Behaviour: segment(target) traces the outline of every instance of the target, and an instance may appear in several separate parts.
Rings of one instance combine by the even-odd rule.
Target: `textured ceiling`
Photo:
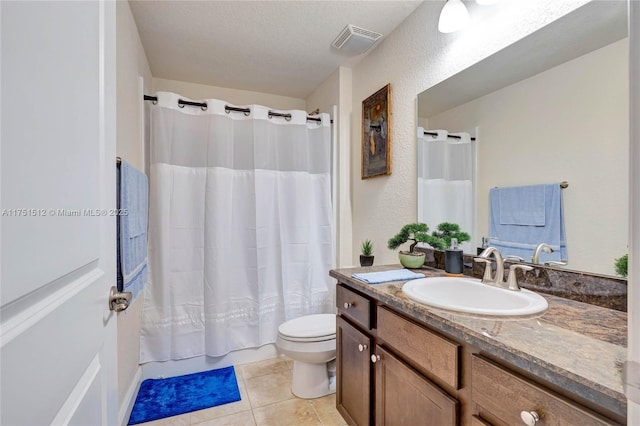
[[[353,66],[366,55],[346,56],[329,45],[348,23],[387,35],[418,7],[421,1],[375,1],[371,0],[347,1],[199,1],[130,0],[130,4],[151,69],[154,77],[192,82],[223,87],[255,91],[299,98],[305,98],[340,66]]]

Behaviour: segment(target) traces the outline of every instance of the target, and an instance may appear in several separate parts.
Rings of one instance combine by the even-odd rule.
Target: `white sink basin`
[[[467,278],[433,277],[412,280],[404,284],[402,290],[411,300],[433,307],[447,310],[474,314],[496,316],[521,316],[537,314],[545,311],[548,306],[547,301],[538,294],[527,290],[515,291],[498,288],[487,284],[482,284],[480,280]]]

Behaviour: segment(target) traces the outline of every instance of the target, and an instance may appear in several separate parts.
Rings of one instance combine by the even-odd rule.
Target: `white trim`
[[[146,172],[147,170],[146,165],[147,163],[145,145],[145,112],[144,89],[144,79],[141,75],[138,78],[138,114],[137,126],[138,124],[138,145],[140,148],[140,156],[141,160],[140,169]]]
[[[79,406],[85,399],[86,395],[98,376],[102,368],[98,354],[93,359],[72,391],[56,415],[51,424],[54,425],[68,425],[77,411]]]
[[[0,323],[0,348],[5,346],[15,338],[29,329],[65,303],[69,302],[73,297],[97,281],[106,274],[100,268],[95,268],[75,279],[53,293],[41,300],[35,303],[29,304],[23,309]],[[66,276],[60,280],[65,280]],[[105,305],[106,303],[106,294],[105,296]]]
[[[337,230],[339,225],[338,222],[338,180],[339,176],[338,169],[338,109],[336,105],[333,104],[330,115],[333,119],[333,125],[331,129],[332,140],[331,153],[331,171],[332,193],[332,206],[333,222],[332,237],[334,244],[334,261],[333,268],[340,264],[340,244],[338,240],[338,234]]]
[[[640,281],[635,277],[640,277],[640,123],[636,118],[640,112],[640,80],[638,76],[640,72],[640,5],[637,1],[629,0],[628,4],[629,58],[629,92],[630,96],[629,125],[630,134],[629,141],[630,148],[629,199],[629,236],[628,313],[628,360],[635,363],[640,362],[640,305],[639,289]],[[628,399],[628,424],[640,424],[640,402]],[[626,397],[631,398],[631,392]]]
[[[138,365],[134,378],[131,383],[124,397],[124,401],[127,401],[126,404],[123,403],[120,408],[118,416],[119,421],[117,422],[122,426],[126,426],[134,405],[141,384],[142,378],[142,367]]]

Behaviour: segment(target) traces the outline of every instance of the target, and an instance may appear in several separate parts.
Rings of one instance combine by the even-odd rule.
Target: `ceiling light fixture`
[[[457,31],[466,26],[469,21],[469,15],[466,7],[461,0],[447,0],[447,1],[442,10],[439,18],[438,29],[441,33],[451,33]]]

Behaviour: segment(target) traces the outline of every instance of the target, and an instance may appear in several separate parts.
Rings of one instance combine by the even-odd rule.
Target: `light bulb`
[[[469,15],[465,5],[463,4],[461,0],[447,0],[441,12],[438,25],[438,30],[443,33],[451,33],[459,30],[465,26],[469,21]]]

